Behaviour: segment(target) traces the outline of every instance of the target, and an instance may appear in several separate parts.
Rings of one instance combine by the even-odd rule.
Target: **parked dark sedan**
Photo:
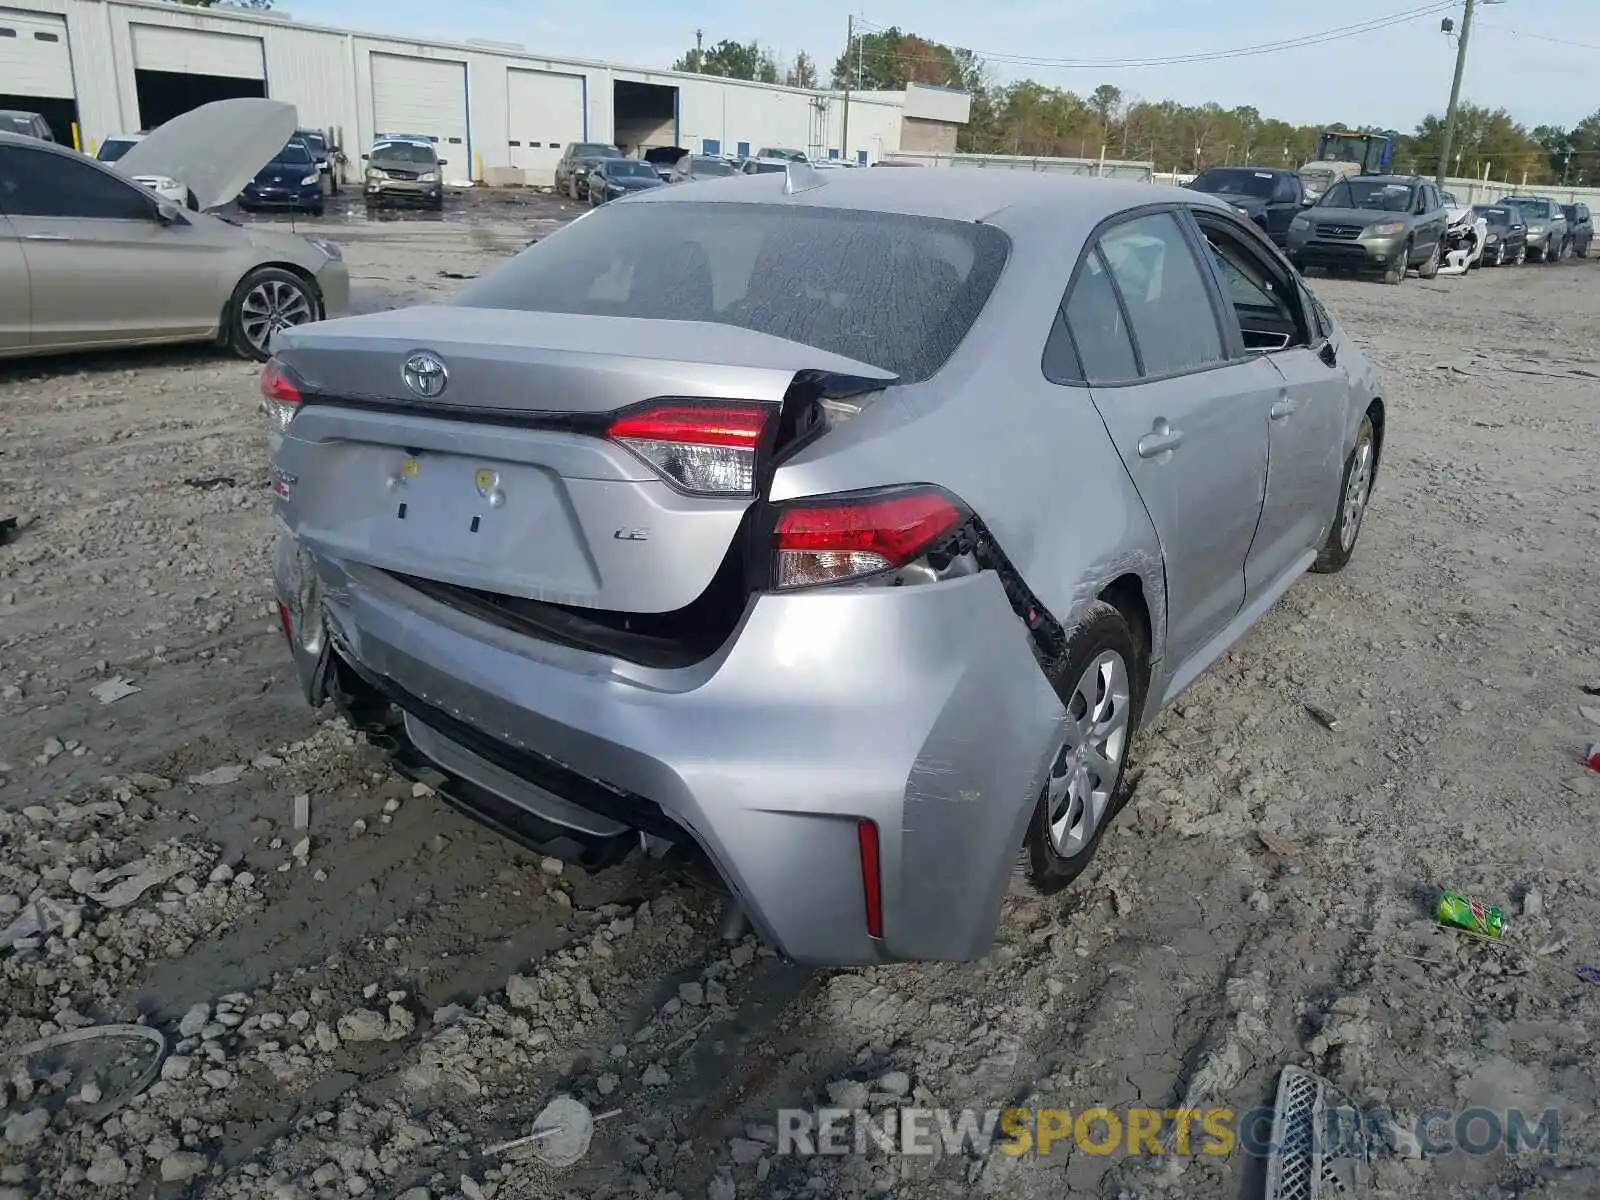
[[[597,163],[590,174],[586,190],[589,204],[594,207],[644,189],[665,185],[651,164],[637,159],[607,159]]]
[[[1526,227],[1517,211],[1508,205],[1473,205],[1473,215],[1484,218],[1487,225],[1484,251],[1480,261],[1487,266],[1520,265],[1527,260],[1527,248]]]
[[[238,201],[240,208],[248,212],[264,209],[285,209],[309,212],[312,216],[321,216],[324,209],[321,173],[311,152],[304,141],[297,137],[290,140],[241,192]]]
[[[1297,173],[1287,170],[1241,166],[1206,169],[1187,185],[1189,189],[1216,196],[1261,227],[1277,245],[1286,245],[1290,225],[1296,215],[1308,205],[1302,181]]]
[[[1585,204],[1569,204],[1561,206],[1567,220],[1569,241],[1578,257],[1588,258],[1593,236],[1593,223],[1591,210]]]

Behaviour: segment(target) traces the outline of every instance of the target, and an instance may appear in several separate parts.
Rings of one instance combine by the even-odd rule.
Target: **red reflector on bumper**
[[[869,935],[875,939],[881,939],[883,935],[883,921],[878,828],[871,820],[860,820],[858,824],[858,838],[865,905],[866,924]]]

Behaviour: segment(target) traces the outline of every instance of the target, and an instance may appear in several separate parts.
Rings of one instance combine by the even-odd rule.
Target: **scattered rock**
[[[35,1108],[27,1111],[13,1114],[5,1119],[3,1136],[6,1143],[18,1147],[30,1146],[42,1138],[50,1123],[50,1114],[45,1108]]]
[[[358,1043],[383,1040],[388,1030],[388,1022],[384,1015],[369,1009],[357,1009],[339,1018],[337,1022],[337,1034],[343,1042]]]
[[[208,1167],[208,1160],[201,1154],[176,1150],[166,1154],[161,1158],[159,1168],[161,1179],[165,1182],[179,1182],[191,1179],[204,1172]]]

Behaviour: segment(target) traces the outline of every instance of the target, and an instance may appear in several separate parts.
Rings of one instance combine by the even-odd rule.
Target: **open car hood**
[[[158,126],[112,165],[127,176],[162,175],[183,182],[194,195],[200,209],[210,209],[231,201],[295,134],[298,124],[297,110],[292,104],[260,98],[237,98],[208,103]]]

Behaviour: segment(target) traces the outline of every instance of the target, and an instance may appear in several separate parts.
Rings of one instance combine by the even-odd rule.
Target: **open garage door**
[[[584,106],[585,82],[583,76],[512,68],[508,72],[508,144],[510,165],[524,171],[526,185],[549,186],[553,184],[555,167],[566,144],[585,140]]]
[[[468,121],[467,78],[466,63],[375,53],[371,54],[371,65],[375,134],[417,134],[433,141],[441,158],[446,159],[445,178],[451,182],[470,182],[472,171]]]
[[[637,157],[650,148],[677,146],[679,97],[677,87],[627,80],[615,80],[613,87],[615,141],[625,154]]]
[[[267,96],[264,49],[261,38],[165,26],[132,24],[130,28],[134,58],[136,91],[141,129],[150,130],[181,114],[217,100]]]
[[[72,145],[72,125],[77,119],[75,92],[65,19],[57,15],[0,8],[0,108],[40,113],[47,120],[58,142]]]

